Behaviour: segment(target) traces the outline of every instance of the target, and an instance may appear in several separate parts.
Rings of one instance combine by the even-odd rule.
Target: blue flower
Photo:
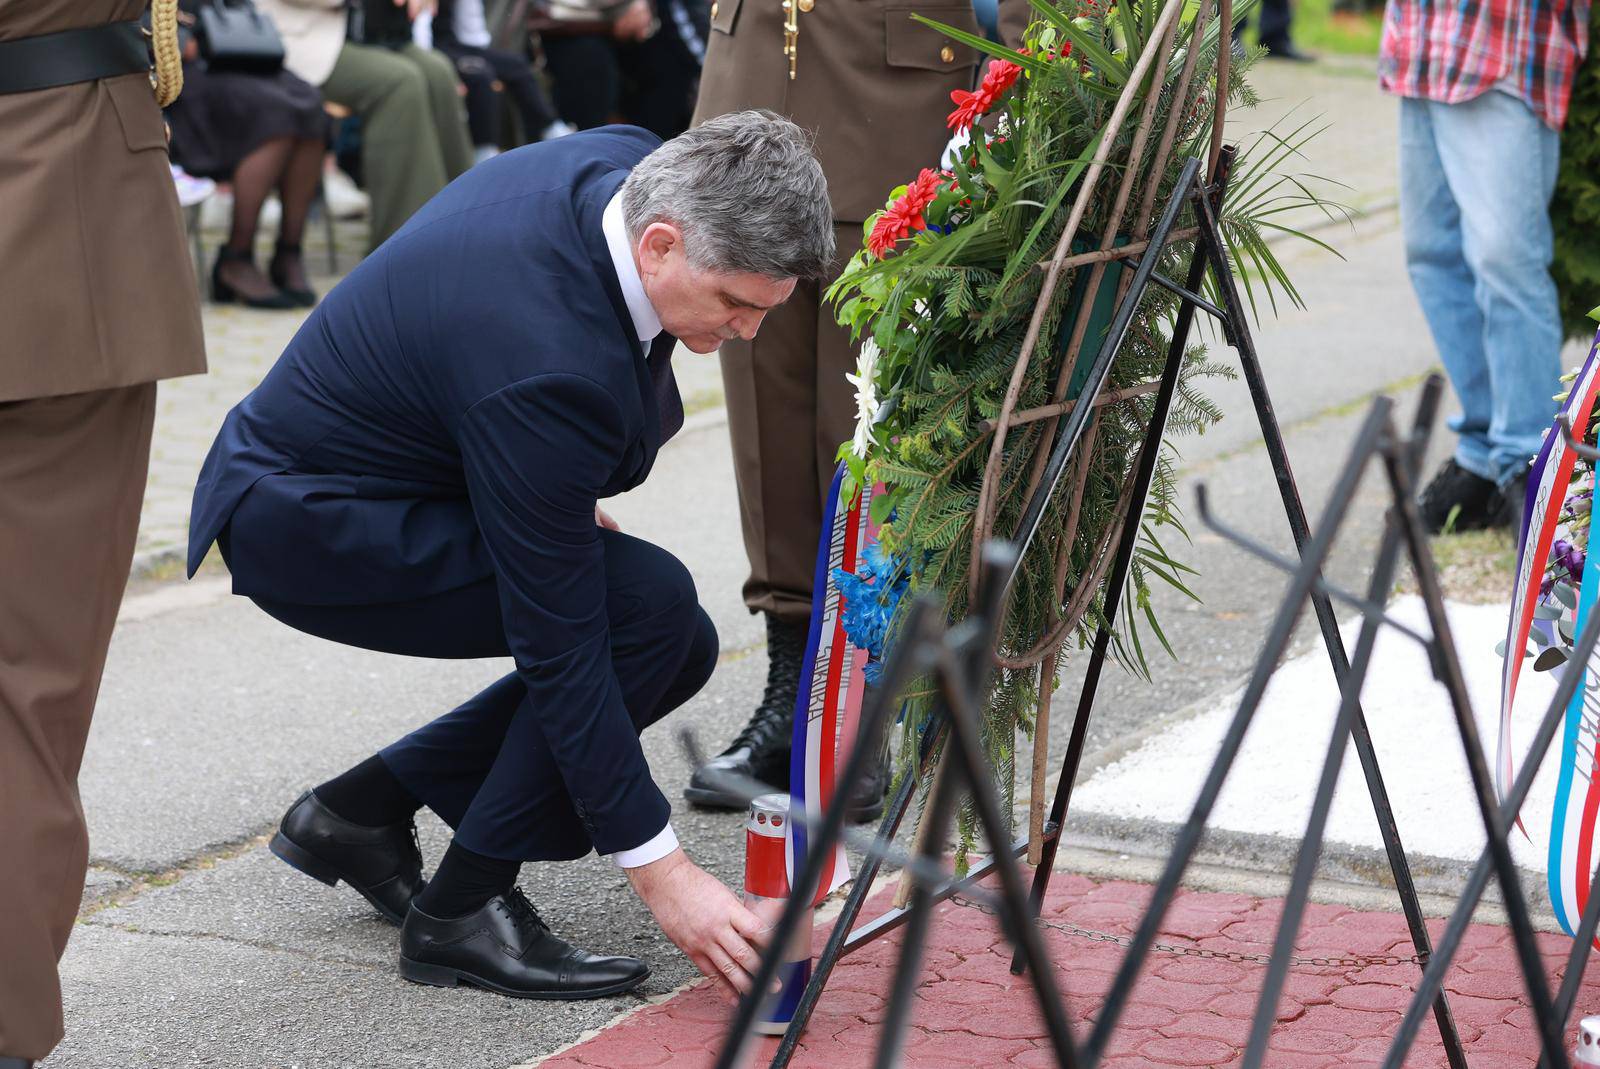
[[[899,559],[887,556],[877,542],[866,546],[856,573],[852,574],[841,568],[832,569],[832,579],[842,597],[841,622],[847,637],[852,644],[868,653],[869,660],[864,672],[868,683],[877,683],[881,675],[885,643],[899,603],[909,584],[909,575]]]

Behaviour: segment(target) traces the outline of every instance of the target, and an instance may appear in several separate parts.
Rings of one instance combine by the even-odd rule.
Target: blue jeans
[[[1502,485],[1527,467],[1555,413],[1562,338],[1556,290],[1549,272],[1553,241],[1548,209],[1557,173],[1560,135],[1543,124],[1522,100],[1493,89],[1465,103],[1446,104],[1407,97],[1400,102],[1400,203],[1408,273],[1463,412],[1449,424],[1459,436],[1455,459],[1462,468]]]

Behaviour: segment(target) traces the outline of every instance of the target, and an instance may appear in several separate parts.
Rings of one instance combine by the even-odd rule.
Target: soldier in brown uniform
[[[157,379],[205,370],[198,298],[168,164],[165,131],[139,26],[145,0],[0,0],[0,472],[0,853],[8,867],[0,882],[0,1066],[10,1068],[47,1055],[63,1033],[57,965],[77,913],[87,864],[87,835],[75,783],[114,621],[129,571],[145,485]]]
[[[813,132],[832,200],[840,265],[862,245],[862,222],[883,206],[890,190],[915,178],[923,167],[936,167],[947,141],[952,90],[972,88],[981,54],[911,19],[913,13],[978,34],[971,0],[716,0],[694,122],[744,108],[769,108]],[[781,789],[788,784],[789,747],[799,673],[812,602],[812,585],[825,496],[836,468],[836,450],[854,427],[855,403],[845,375],[855,367],[856,351],[821,296],[827,284],[801,283],[787,303],[772,311],[755,340],[725,341],[720,352],[744,542],[752,571],[742,591],[749,610],[766,614],[770,670],[766,690],[752,718],[728,749],[695,773],[685,797],[700,806],[741,807],[740,799],[715,787],[705,773],[709,767],[747,774]],[[1006,41],[1018,42],[1030,9],[1025,0],[1000,0],[1000,21]],[[871,819],[881,808],[881,780],[851,802],[856,819]]]

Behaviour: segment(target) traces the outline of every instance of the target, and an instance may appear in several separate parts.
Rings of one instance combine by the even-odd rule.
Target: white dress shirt
[[[648,352],[651,342],[663,331],[661,321],[647,297],[634,257],[632,244],[628,239],[622,211],[620,190],[603,211],[602,228],[624,299],[640,342]],[[660,832],[640,846],[615,852],[610,856],[616,864],[625,869],[639,867],[660,859],[678,848],[679,842],[669,821]]]
[[[625,301],[639,338],[646,350],[663,329],[661,321],[646,295],[633,253],[633,244],[628,237],[622,211],[622,195],[620,189],[603,211],[602,228]]]

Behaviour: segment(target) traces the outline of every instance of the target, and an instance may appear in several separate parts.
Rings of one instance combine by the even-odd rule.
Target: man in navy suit
[[[729,114],[664,144],[640,129],[611,127],[524,148],[479,165],[445,189],[325,298],[260,385],[227,415],[195,489],[189,559],[191,574],[216,541],[241,593],[290,627],[349,645],[419,657],[512,656],[516,670],[462,705],[303,796],[288,810],[270,848],[290,865],[329,884],[346,881],[402,929],[401,974],[417,983],[474,985],[525,998],[582,998],[627,991],[649,973],[642,961],[593,955],[556,938],[513,884],[522,861],[572,859],[594,850],[614,857],[666,933],[703,971],[738,991],[747,985],[763,923],[680,850],[636,735],[703,687],[717,660],[718,640],[685,568],[667,552],[617,530],[597,502],[641,483],[683,414],[668,360],[677,341],[706,354],[731,337],[748,338],[800,280],[823,276],[835,251],[825,183],[804,132],[768,112]],[[424,884],[412,817],[426,805],[456,831],[433,879]]]

